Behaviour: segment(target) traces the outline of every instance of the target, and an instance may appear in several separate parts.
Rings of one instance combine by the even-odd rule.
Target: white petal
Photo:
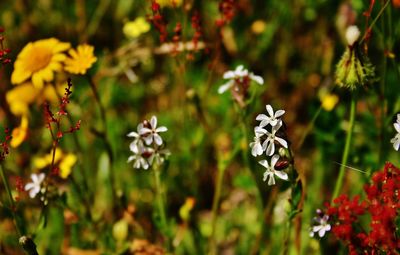
[[[398,151],[400,146],[400,139],[396,139],[398,140],[393,144],[395,145],[393,145],[395,150]]]
[[[269,164],[267,160],[263,160],[259,161],[259,163],[260,164],[266,168],[269,169],[269,167],[270,169]]]
[[[36,195],[40,190],[40,188],[34,188],[29,191],[29,196],[32,198],[34,198]]]
[[[275,150],[275,145],[273,141],[270,141],[266,150],[266,154],[269,156],[272,156],[274,154]],[[271,164],[274,165],[276,164]]]
[[[131,132],[126,135],[129,137],[138,137],[139,135],[139,134],[135,132]]]
[[[266,109],[270,116],[273,117],[274,115],[273,109],[271,105],[267,104],[269,105],[266,105]]]
[[[160,146],[160,144],[161,146],[163,142],[161,137],[156,133],[153,135],[153,138],[156,144]]]
[[[31,174],[31,178],[34,183],[37,183],[38,181],[38,176],[35,174]]]
[[[273,175],[268,176],[270,177],[268,183],[268,185],[275,185],[275,179]]]
[[[329,224],[328,223],[325,227],[326,232],[327,231],[330,231],[331,229],[331,225]]]
[[[156,116],[152,116],[150,122],[152,128],[155,129],[157,125],[157,117]]]
[[[276,110],[274,117],[277,118],[281,117],[285,112],[284,110],[278,110],[277,112]]]
[[[150,135],[146,137],[144,137],[145,142],[148,146],[149,145],[153,142],[153,134]]]
[[[325,234],[325,230],[323,227],[318,233],[319,237],[321,237],[322,238]]]
[[[34,188],[35,186],[35,184],[33,183],[27,183],[24,188],[25,190],[26,191],[27,191]]]
[[[264,83],[264,81],[262,77],[260,76],[255,75],[251,73],[250,75],[250,79],[251,79],[257,83],[261,85],[265,84]]]
[[[288,144],[287,143],[284,139],[277,137],[275,137],[275,140],[281,144],[284,148],[288,148]]]
[[[258,114],[256,118],[257,121],[265,120],[269,120],[269,116],[268,118],[265,114]]]
[[[156,130],[156,132],[166,132],[168,129],[164,126],[160,126],[162,127],[158,127]]]
[[[223,74],[223,79],[231,79],[235,78],[235,73],[232,71],[228,71]]]
[[[127,163],[128,163],[135,159],[136,156],[132,156],[134,155],[130,156],[129,157],[127,161]]]
[[[267,130],[259,126],[258,126],[254,128],[254,131],[257,137],[257,134],[262,135],[266,134],[267,132]]]
[[[400,133],[400,124],[398,123],[394,123],[394,126],[397,132]]]
[[[40,173],[38,176],[38,180],[40,184],[44,179],[45,177],[45,174],[44,173]]]
[[[140,129],[139,132],[140,135],[144,135],[145,134],[150,133],[153,131],[151,129],[143,127],[143,128]]]
[[[231,80],[226,83],[222,85],[218,88],[218,93],[221,94],[228,90],[229,89],[234,85],[234,81],[232,80]]]
[[[271,166],[273,169],[275,165],[279,159],[279,155],[274,154],[276,155],[272,156],[271,162]]]
[[[284,180],[288,180],[288,176],[286,172],[280,171],[275,171],[275,175],[277,175],[280,179]]]

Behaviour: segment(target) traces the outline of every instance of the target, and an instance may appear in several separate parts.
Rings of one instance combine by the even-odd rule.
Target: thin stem
[[[14,211],[15,207],[14,199],[13,199],[12,195],[7,178],[6,177],[4,170],[1,164],[0,165],[0,174],[6,190],[6,192],[8,195],[8,197],[10,205],[10,209],[12,213],[13,219],[14,217],[14,222],[18,235],[21,236],[21,231]]]
[[[213,199],[212,210],[212,220],[211,227],[212,229],[209,241],[209,255],[213,255],[216,254],[216,245],[215,234],[216,226],[217,214],[219,202],[221,196],[221,192],[223,180],[224,173],[226,168],[224,167],[220,167],[219,165],[218,170],[216,182],[216,188]]]
[[[353,130],[355,117],[356,104],[356,100],[354,96],[353,95],[351,102],[350,116],[349,125],[347,131],[345,146],[344,151],[342,158],[341,165],[338,178],[336,181],[334,192],[332,197],[332,201],[337,197],[343,185],[344,174],[350,150],[350,146],[352,137]]]
[[[168,248],[169,250],[170,242],[170,234],[169,223],[168,225],[165,209],[165,205],[163,197],[163,193],[160,180],[160,171],[159,167],[154,167],[153,171],[155,180],[156,191],[157,197],[157,205],[161,222],[162,233],[163,231],[168,242],[167,243]]]
[[[391,1],[389,0],[386,1],[386,2],[379,12],[375,18],[371,23],[367,30],[366,31],[364,35],[360,41],[360,44],[364,41],[367,35],[369,30],[372,29],[372,28],[383,13],[386,8]]]

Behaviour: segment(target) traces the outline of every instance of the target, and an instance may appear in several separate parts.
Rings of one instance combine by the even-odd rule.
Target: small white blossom
[[[286,112],[283,110],[279,110],[274,113],[272,106],[268,104],[267,106],[266,104],[266,109],[268,113],[269,116],[268,116],[264,114],[259,114],[256,118],[257,121],[261,121],[259,125],[260,127],[264,127],[268,125],[269,124],[273,127],[277,125],[277,124],[282,121],[279,118]]]
[[[250,143],[251,151],[252,155],[255,157],[263,154],[263,148],[261,144],[261,137],[265,135],[267,131],[264,129],[259,127],[255,127],[254,131],[255,133],[254,142]]]
[[[142,148],[136,153],[135,153],[128,158],[127,163],[129,163],[133,161],[133,167],[137,169],[141,169],[142,168],[146,170],[149,168],[149,164],[146,158],[144,157],[143,156],[144,153],[149,152],[150,152],[148,148]]]
[[[31,174],[32,183],[27,183],[24,188],[26,190],[24,191],[29,191],[29,195],[32,199],[33,198],[39,193],[40,193],[41,187],[41,185],[45,178],[45,174],[43,173],[39,173],[41,174]]]
[[[260,85],[264,85],[264,79],[260,76],[254,75],[253,73],[249,73],[248,69],[244,69],[243,65],[238,65],[234,71],[228,71],[223,74],[223,78],[225,79],[229,79],[229,81],[219,87],[218,92],[220,94],[221,94],[228,90],[235,85],[236,81],[242,82],[244,78],[248,77],[251,81],[252,80]]]
[[[258,162],[267,169],[266,170],[264,173],[263,180],[264,181],[268,180],[268,185],[274,185],[275,183],[275,175],[284,180],[288,180],[288,176],[285,172],[276,170],[275,167],[275,166],[279,159],[279,155],[276,155],[272,156],[272,157],[270,165],[267,160],[262,160]]]
[[[347,28],[345,36],[347,41],[348,45],[352,46],[358,39],[360,35],[360,31],[357,26],[353,25]]]
[[[139,134],[144,137],[145,142],[148,146],[149,145],[154,141],[158,146],[162,145],[163,141],[161,137],[158,133],[167,131],[167,127],[163,126],[157,128],[157,118],[154,116],[153,115],[150,121],[150,128],[144,127],[140,129]]]
[[[137,132],[135,132],[133,131],[127,134],[128,137],[133,137],[134,139],[130,144],[130,150],[135,153],[138,153],[141,148],[143,148],[143,140],[140,134],[139,134],[141,129],[143,128],[143,124],[141,122],[137,127]]]
[[[331,230],[331,226],[328,222],[329,218],[329,216],[325,214],[322,214],[321,210],[318,209],[317,211],[318,217],[314,217],[314,219],[313,219],[316,224],[317,225],[312,226],[310,233],[310,237],[314,237],[314,233],[318,233],[318,235],[321,239],[325,234],[325,233]]]
[[[170,154],[169,150],[165,149],[161,150],[158,150],[153,152],[150,157],[149,159],[149,163],[152,165],[155,164],[160,165],[164,162],[165,158],[169,156]]]
[[[280,121],[276,125],[272,127],[271,133],[266,130],[265,129],[267,137],[265,141],[264,141],[262,145],[262,149],[266,151],[266,153],[268,156],[272,156],[275,152],[275,142],[277,142],[283,146],[284,148],[288,148],[288,145],[286,141],[282,138],[276,136],[276,132],[279,130],[282,125],[282,122]]]
[[[397,114],[397,121],[398,122],[394,123],[394,127],[397,132],[397,133],[394,138],[391,139],[390,142],[393,143],[393,146],[396,151],[398,151],[400,146],[400,114]]]

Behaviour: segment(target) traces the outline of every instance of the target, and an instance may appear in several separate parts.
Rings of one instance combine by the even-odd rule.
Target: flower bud
[[[348,44],[349,46],[353,46],[355,42],[359,39],[360,33],[360,31],[357,26],[353,25],[354,26],[350,26],[347,28],[345,36]]]

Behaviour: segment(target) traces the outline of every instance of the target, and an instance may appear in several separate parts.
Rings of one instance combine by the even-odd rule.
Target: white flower
[[[274,155],[271,160],[271,164],[269,165],[267,160],[265,160],[259,161],[260,164],[266,168],[266,170],[264,173],[263,181],[266,181],[268,178],[268,185],[274,185],[275,183],[275,175],[284,180],[288,180],[288,176],[285,172],[281,171],[279,171],[274,168],[276,164],[279,159],[279,155]]]
[[[397,133],[394,138],[391,139],[390,142],[393,143],[393,146],[396,151],[398,151],[400,146],[400,120],[399,118],[400,114],[397,115],[398,118],[396,123],[394,123],[394,128],[396,129]]]
[[[262,146],[262,149],[267,151],[266,152],[266,153],[268,156],[272,156],[275,152],[275,141],[281,144],[284,148],[288,148],[288,145],[286,141],[282,138],[276,136],[276,132],[279,130],[282,125],[282,122],[280,121],[276,125],[272,127],[271,133],[264,129],[266,131],[267,137]]]
[[[139,133],[141,132],[139,131],[143,128],[143,124],[141,122],[137,127],[137,132],[135,132],[133,131],[127,134],[128,137],[133,137],[134,139],[130,144],[130,150],[135,153],[138,153],[144,145],[143,144],[143,140]]]
[[[41,185],[45,178],[45,174],[43,173],[39,173],[41,174],[31,174],[32,183],[27,183],[24,188],[26,192],[27,191],[29,190],[29,195],[32,199],[33,198],[39,193],[40,193]]]
[[[279,118],[286,112],[283,110],[279,110],[274,113],[272,106],[268,104],[267,106],[266,104],[266,109],[269,115],[270,116],[268,116],[264,114],[259,114],[256,118],[256,120],[261,121],[259,125],[260,127],[264,127],[268,125],[269,124],[273,127],[277,125],[277,124],[282,121]]]
[[[221,94],[228,90],[235,85],[237,79],[238,80],[242,83],[243,79],[247,77],[260,85],[263,85],[264,81],[262,77],[260,76],[254,75],[253,73],[249,73],[247,69],[244,69],[243,65],[238,65],[234,71],[228,71],[223,74],[223,78],[225,79],[229,79],[229,81],[219,87],[218,92],[220,94]]]
[[[312,226],[310,233],[310,237],[314,237],[314,233],[318,233],[318,235],[321,239],[325,234],[325,233],[331,230],[331,226],[328,222],[329,218],[329,216],[325,214],[323,216],[321,210],[318,209],[316,213],[320,215],[318,217],[314,217],[314,220],[317,225]]]
[[[164,162],[165,158],[170,155],[170,154],[169,150],[165,149],[161,150],[158,150],[153,152],[149,159],[149,162],[152,166],[155,162],[155,164],[160,165]]]
[[[127,163],[131,163],[129,162],[133,161],[133,167],[137,169],[138,169],[142,168],[146,170],[149,168],[149,164],[148,162],[143,156],[144,153],[149,152],[147,151],[152,149],[148,148],[140,148],[140,151],[132,155],[128,158]]]
[[[144,127],[139,130],[139,134],[144,137],[144,139],[147,145],[150,145],[154,140],[155,144],[156,144],[160,146],[163,142],[161,136],[157,133],[167,131],[167,127],[163,126],[157,128],[157,118],[154,116],[152,116],[152,117],[149,124],[150,124],[150,128]]]
[[[354,26],[350,26],[347,28],[345,36],[347,41],[348,45],[352,46],[358,39],[360,35],[360,31],[357,26],[353,25]]]
[[[262,146],[261,143],[261,137],[265,135],[267,131],[264,129],[259,127],[255,127],[254,131],[255,133],[254,142],[250,143],[249,147],[250,146],[252,148],[251,153],[254,157],[261,155],[262,155],[263,151],[264,151]]]

